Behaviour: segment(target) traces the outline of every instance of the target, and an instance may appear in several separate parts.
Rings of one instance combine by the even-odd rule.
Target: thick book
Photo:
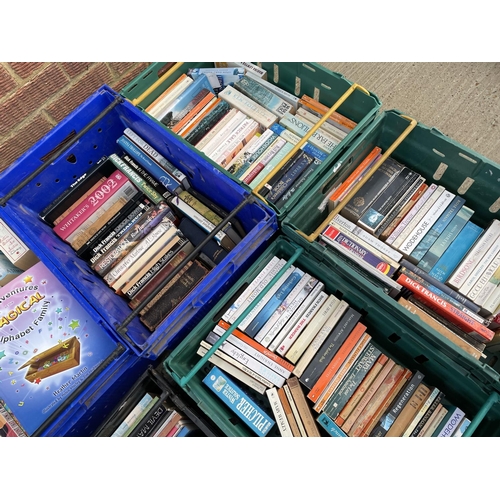
[[[0,400],[11,409],[15,418],[27,434],[31,435],[53,415],[74,397],[82,383],[88,382],[92,373],[110,358],[118,347],[117,343],[73,296],[42,262],[38,262],[1,288],[0,316],[2,365],[4,369],[0,371]],[[8,364],[12,369],[5,369]]]
[[[275,424],[275,421],[254,401],[228,376],[219,369],[214,366],[203,380],[204,384],[250,428],[257,436],[262,437],[266,436]]]
[[[139,416],[150,403],[156,395],[154,393],[146,392],[130,411],[127,414],[123,419],[119,425],[113,432],[110,437],[122,437]]]
[[[286,384],[289,388],[294,401],[296,405],[308,437],[321,437],[312,412],[309,406],[298,378],[293,376],[286,380]]]
[[[431,308],[456,325],[478,341],[486,343],[493,338],[494,332],[465,313],[464,312],[430,291],[419,283],[402,273],[397,280],[404,287],[412,291],[419,300]]]

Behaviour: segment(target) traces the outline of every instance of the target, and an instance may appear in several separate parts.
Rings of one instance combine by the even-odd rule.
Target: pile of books
[[[214,367],[203,381],[258,435],[267,435],[276,423],[281,436],[319,436],[321,426],[331,435],[354,436],[458,436],[470,422],[463,412],[446,399],[442,391],[423,382],[423,373],[412,371],[398,364],[378,348],[362,321],[362,315],[345,301],[325,292],[325,284],[298,267],[290,266],[257,305],[246,311],[251,303],[286,263],[274,256],[235,300],[212,331],[200,343],[198,354],[204,356],[245,310],[245,315],[236,328],[208,359]],[[252,392],[267,395],[270,413],[252,396]]]
[[[56,200],[40,213],[41,219],[52,227],[55,233],[72,247],[78,256],[87,261],[95,272],[119,295],[126,299],[133,310],[141,306],[140,319],[153,332],[174,308],[244,237],[244,230],[236,219],[229,223],[210,241],[204,245],[197,257],[186,261],[188,257],[224,219],[228,214],[209,199],[192,189],[186,176],[132,130],[128,127],[116,142],[123,153],[106,156],[65,190]],[[163,288],[150,299],[151,294],[163,283]]]
[[[477,359],[481,357],[486,346],[493,351],[499,343],[500,287],[500,221],[494,219],[485,230],[472,221],[475,212],[466,205],[466,200],[436,183],[428,183],[422,176],[389,156],[365,181],[354,195],[348,195],[381,156],[381,148],[375,147],[349,175],[344,174],[328,195],[329,208],[334,209],[344,200],[343,207],[320,234],[322,244],[333,248],[392,289],[402,305]]]
[[[222,63],[233,67],[195,68],[183,74],[146,108],[146,112],[161,122],[215,162],[253,189],[259,187],[266,178],[266,184],[260,188],[259,193],[278,208],[282,207],[299,186],[308,179],[325,159],[357,124],[339,113],[333,113],[297,152],[285,161],[295,146],[329,109],[317,100],[305,95],[299,98],[269,82],[265,71],[250,63]]]

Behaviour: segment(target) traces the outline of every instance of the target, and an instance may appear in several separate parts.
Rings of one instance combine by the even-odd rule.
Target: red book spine
[[[402,274],[398,277],[397,282],[413,292],[415,296],[425,304],[456,325],[464,331],[480,342],[486,343],[492,340],[494,336],[494,332],[478,322],[462,311],[443,299],[439,296],[434,294],[425,287],[404,274]]]
[[[129,180],[127,176],[117,170],[111,175],[99,186],[80,203],[65,217],[53,228],[58,236],[65,240],[91,215],[97,210]]]

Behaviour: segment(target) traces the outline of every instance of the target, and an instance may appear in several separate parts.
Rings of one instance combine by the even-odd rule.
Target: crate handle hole
[[[425,362],[429,361],[427,357],[423,355],[418,355],[420,356],[416,356],[414,359],[417,363],[422,364],[427,363]]]
[[[448,165],[444,163],[440,163],[433,176],[434,179],[436,180],[440,180],[444,174],[448,167]]]
[[[332,90],[332,87],[327,85],[323,83],[321,83],[321,86],[326,89],[328,90]]]
[[[401,338],[400,336],[395,333],[392,333],[387,339],[393,343],[397,343]]]
[[[55,183],[59,183],[60,181],[60,179],[56,178],[55,181]]]
[[[474,164],[475,164],[479,163],[474,159],[460,152],[459,155],[460,156],[470,162]]]
[[[36,187],[41,187],[42,184],[39,182],[37,182],[36,185]]]
[[[295,87],[294,92],[295,90],[295,95],[297,95],[297,97],[300,93],[301,85],[301,81],[300,77],[296,77],[295,80]]]
[[[317,100],[315,101],[320,101],[320,89],[316,87],[314,89],[313,95],[313,99]]]
[[[493,213],[497,212],[500,208],[500,197],[490,206],[489,210],[492,214]]]
[[[474,182],[474,179],[467,177],[463,182],[459,188],[457,189],[458,194],[465,194],[470,187]]]
[[[102,128],[100,127],[97,129],[98,133],[102,133]]]
[[[437,150],[433,148],[434,149],[432,149],[434,153],[438,155],[438,156],[445,157],[445,154],[444,154]]]
[[[334,294],[336,298],[339,298],[337,299],[342,300],[344,295],[340,290],[337,290]]]
[[[88,163],[90,164],[88,165],[90,165],[94,164],[93,163],[92,159],[91,161],[90,159]],[[75,175],[74,177],[76,177]]]
[[[70,154],[66,159],[69,163],[75,164],[77,163],[77,159],[75,155],[74,154]]]
[[[97,149],[98,147],[95,143],[93,146],[93,149]]]
[[[279,81],[279,66],[276,64],[274,64],[273,69],[273,80],[276,85]]]
[[[304,63],[302,63],[302,66],[312,72],[316,72],[316,70],[312,67]]]
[[[78,178],[77,177],[77,175],[75,174],[71,177],[74,179]]]

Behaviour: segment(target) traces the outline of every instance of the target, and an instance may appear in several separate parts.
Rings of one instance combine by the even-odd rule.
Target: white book
[[[278,257],[274,256],[272,258],[260,272],[252,281],[227,310],[222,317],[223,321],[230,322],[231,317],[236,311],[245,301],[252,292],[257,286],[273,268],[277,265],[280,260]],[[286,261],[282,260],[283,264]]]
[[[484,256],[488,250],[498,238],[500,234],[500,220],[495,219],[480,237],[461,262],[457,268],[448,280],[446,284],[458,290],[463,285],[478,263]]]
[[[498,267],[500,256],[498,255],[500,251],[500,238],[497,238],[481,259],[477,264],[467,279],[459,289],[459,293],[465,295],[474,301],[486,283]]]
[[[491,264],[497,268],[492,272],[488,271],[489,276],[487,281],[475,300],[474,301],[478,306],[483,306],[492,295],[500,283],[500,266],[496,265],[495,263],[497,259]]]
[[[303,423],[299,412],[294,399],[288,385],[284,384],[284,390],[289,403],[293,414],[295,419],[298,426],[301,437],[307,437],[307,433]]]
[[[258,124],[255,120],[246,117],[234,130],[229,133],[213,152],[207,155],[211,159],[217,163],[223,158],[226,158],[228,153],[232,150],[234,144],[241,142],[241,138],[251,131],[257,132]]]
[[[292,373],[296,376],[300,378],[310,362],[329,334],[349,307],[349,304],[342,300],[338,306],[314,338],[298,361]]]
[[[436,407],[432,415],[431,416],[420,431],[417,437],[423,437],[431,426],[434,420],[441,411],[443,407],[443,406],[440,402]]]
[[[434,388],[429,395],[424,403],[420,408],[416,415],[403,434],[402,437],[409,437],[424,415],[427,411],[438,395],[440,391],[438,388]]]
[[[293,434],[280,399],[277,392],[277,388],[271,388],[266,391],[273,414],[275,418],[278,429],[282,437],[293,437]]]
[[[271,161],[285,144],[287,143],[286,140],[278,136],[275,141],[263,152],[255,162],[253,162],[246,172],[241,176],[242,180],[248,184],[248,182],[246,182],[246,178],[251,175],[254,169],[259,168],[260,172],[264,169],[267,164]],[[257,174],[253,175],[254,179]],[[250,183],[252,181],[249,179]]]
[[[214,62],[215,67],[217,68],[236,67],[245,69],[245,74],[251,74],[258,78],[263,80],[267,80],[267,71],[252,63],[248,62]]]
[[[234,345],[224,340],[217,350],[230,356],[239,362],[263,377],[277,387],[282,387],[286,379],[264,364],[246,353]],[[201,346],[208,347],[205,345],[200,343]]]
[[[246,329],[271,298],[286,280],[292,273],[295,269],[295,266],[290,266],[278,280],[264,296],[251,310],[247,316],[243,319],[238,328],[242,331]]]
[[[324,288],[324,283],[318,282],[311,292],[305,298],[285,325],[271,341],[267,346],[266,344],[269,337],[267,337],[260,343],[273,352],[275,352],[283,340],[295,326],[300,319]]]
[[[239,169],[243,166],[254,153],[259,150],[264,143],[274,134],[272,130],[268,129],[258,136],[256,141],[252,143],[252,146],[248,148],[242,156],[238,155],[238,157],[233,159],[225,168],[237,174]]]
[[[152,401],[153,397],[150,393],[146,393],[136,405],[124,419],[117,429],[113,433],[110,437],[121,437],[129,428],[140,415],[150,402]]]
[[[157,119],[162,116],[164,112],[171,103],[195,81],[191,77],[187,77],[182,80],[169,92],[162,97],[160,95],[157,102],[155,102],[151,108],[147,112],[152,116]]]
[[[257,380],[255,372],[248,370],[244,365],[236,366],[222,357],[220,352],[218,350],[207,359],[216,366],[233,377],[259,393],[264,394],[266,390],[271,384],[266,381],[267,385],[258,380]],[[206,355],[209,350],[201,345],[196,353],[203,357]],[[248,372],[252,372],[251,376]]]
[[[274,171],[281,162],[290,152],[294,147],[291,143],[287,142],[276,154],[269,162],[260,173],[256,176],[254,180],[249,183],[249,187],[254,190],[270,173]]]
[[[206,155],[209,157],[216,149],[227,137],[233,131],[248,117],[242,112],[237,112],[227,123],[224,127],[222,127],[219,131],[201,150]]]
[[[279,319],[294,302],[297,296],[302,292],[312,279],[315,281],[308,273],[304,273],[304,274],[280,305],[258,331],[254,338],[255,341],[260,342]]]
[[[261,362],[280,375],[286,378],[290,377],[291,371],[256,349],[244,341],[232,334],[225,340]],[[214,334],[220,337],[225,334],[226,330],[217,324],[213,330]]]
[[[263,127],[268,128],[279,119],[278,117],[231,86],[229,86],[217,95],[222,99],[232,106],[238,109],[247,115],[260,123]]]
[[[202,151],[205,146],[230,122],[234,117],[234,116],[238,114],[239,110],[233,108],[225,115],[224,115],[222,119],[218,121],[210,131],[201,139],[195,145],[196,149]]]
[[[385,241],[385,243],[392,246],[392,245],[400,235],[404,231],[408,225],[415,217],[422,207],[427,201],[433,193],[437,190],[438,186],[435,184],[431,184],[425,191],[412,208],[405,216],[391,233]]]
[[[385,241],[394,248],[398,249],[401,245],[409,236],[417,225],[427,213],[433,205],[439,198],[445,190],[444,186],[437,186],[436,188],[419,208],[407,222],[406,226],[396,239],[391,243],[389,242],[389,238]],[[400,223],[400,225],[406,222],[408,214]],[[430,188],[430,186],[424,194],[425,195]],[[420,203],[417,203],[413,208]],[[423,200],[420,198],[419,202]]]
[[[333,125],[326,120],[320,127],[337,139],[340,143],[348,134],[344,131]],[[315,124],[321,119],[306,109],[307,108],[300,107],[297,110],[296,115],[301,117],[313,124]]]
[[[500,303],[500,285],[497,285],[496,287],[490,295],[482,305],[482,308],[489,312],[487,313],[493,314],[496,312],[499,307]]]
[[[278,334],[285,326],[290,319],[297,311],[297,310],[304,302],[318,284],[318,279],[311,277],[304,287],[300,291],[287,306],[285,311],[265,334],[259,335],[260,332],[256,335],[255,340],[259,342],[266,347],[271,343]]]
[[[262,134],[256,133],[244,146],[224,167],[227,170],[236,163],[244,163],[249,156],[251,155],[256,143],[260,138]]]
[[[340,230],[344,229],[348,231],[353,235],[358,237],[363,241],[379,251],[383,255],[389,258],[397,264],[402,259],[403,255],[399,252],[366,231],[339,214],[337,214],[330,223]]]
[[[311,322],[307,326],[297,340],[293,344],[291,349],[287,352],[286,357],[291,363],[296,363],[312,341],[319,332],[340,303],[340,299],[339,299],[333,295],[329,295],[327,299],[321,307]]]
[[[250,78],[257,80],[259,83],[273,92],[289,103],[292,107],[291,111],[293,115],[298,107],[299,99],[298,97],[267,81],[262,79],[251,72],[248,72],[247,75]]]
[[[455,196],[454,194],[449,191],[445,190],[439,198],[417,224],[408,236],[398,248],[400,252],[407,256],[409,256],[413,250],[416,247],[429,231],[437,220],[450,204]]]
[[[286,354],[295,341],[301,334],[314,317],[328,297],[328,294],[322,291],[317,297],[295,326],[280,344],[276,350],[279,355],[286,357]]]

